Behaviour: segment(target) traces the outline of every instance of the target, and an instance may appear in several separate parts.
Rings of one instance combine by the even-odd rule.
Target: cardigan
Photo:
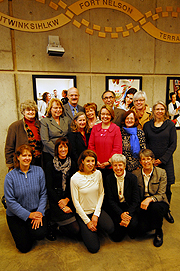
[[[100,171],[96,170],[95,172],[89,175],[84,175],[78,172],[75,173],[71,178],[71,194],[74,205],[76,209],[77,214],[79,215],[84,222],[86,224],[90,222],[90,220],[87,214],[93,214],[99,217],[100,216],[104,195],[104,190],[103,186],[102,175]]]
[[[67,136],[71,145],[72,150],[71,151],[71,157],[73,161],[77,164],[78,159],[80,155],[83,151],[87,149],[90,135],[90,133],[85,133],[86,140],[87,144],[87,147],[84,142],[84,141],[80,132],[69,132]]]
[[[66,174],[66,186],[65,191],[63,191],[62,186],[62,171],[60,171],[56,170],[54,166],[53,161],[49,161],[47,164],[45,171],[46,181],[47,190],[50,209],[51,220],[56,222],[65,220],[75,215],[73,213],[67,214],[62,211],[59,207],[58,204],[59,200],[64,199],[67,197],[70,201],[68,205],[71,209],[73,208],[71,199],[70,188],[70,179],[72,175],[76,172],[76,167],[75,163],[71,160],[71,167],[67,173]],[[64,163],[66,159],[62,160],[60,160],[62,164]]]
[[[163,163],[158,166],[165,169],[167,174],[167,181],[168,185],[173,184],[175,181],[174,169],[173,160],[173,154],[176,148],[177,144],[177,136],[176,129],[174,124],[171,120],[167,119],[168,120],[165,120],[161,127],[155,127],[154,124],[154,120],[152,120],[148,122],[144,125],[144,129],[146,141],[146,147],[151,150],[152,150],[155,156],[155,159],[158,159]]]
[[[138,158],[136,158],[132,155],[130,141],[130,134],[129,134],[122,128],[121,127],[122,143],[123,154],[126,158],[126,166],[127,170],[131,172],[139,167],[141,167],[139,160],[139,156]],[[142,149],[146,149],[146,145],[145,136],[144,132],[141,129],[137,129],[137,134],[139,141],[141,151]]]
[[[100,123],[94,126],[93,126],[90,137],[89,142],[88,149],[90,149],[94,151],[97,155],[97,160],[101,163],[106,162],[111,158],[113,154],[121,154],[122,152],[122,139],[120,129],[116,124],[112,123],[111,123],[109,128],[108,129],[104,136],[101,132],[102,128],[102,124]]]
[[[41,119],[41,131],[40,129],[41,139],[44,146],[43,148],[43,152],[50,153],[54,158],[54,153],[55,143],[58,138],[62,136],[66,136],[68,131],[68,118],[66,117],[60,117],[60,125],[58,125],[53,117],[48,118],[48,117]]]
[[[8,168],[13,167],[13,160],[14,154],[17,148],[23,144],[28,144],[28,140],[27,131],[26,133],[24,118],[23,119],[13,122],[9,127],[6,139],[5,148],[5,152],[6,164]],[[40,124],[39,120],[37,120],[36,119],[35,124],[38,129],[40,129]]]
[[[6,200],[7,207],[6,214],[9,216],[16,216],[25,221],[27,220],[29,216],[32,211],[36,211],[41,212],[44,217],[47,198],[47,193],[45,183],[45,176],[43,171],[41,167],[31,165],[27,173],[22,172],[18,167],[12,170],[6,175],[4,185],[4,192]]]

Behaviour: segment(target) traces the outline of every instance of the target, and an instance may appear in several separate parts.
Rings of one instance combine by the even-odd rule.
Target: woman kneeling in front
[[[101,172],[98,170],[96,170],[97,160],[97,156],[93,151],[89,150],[84,150],[81,154],[78,160],[79,171],[74,174],[71,179],[71,193],[73,202],[76,209],[77,214],[77,220],[79,224],[83,241],[89,252],[94,253],[98,252],[100,248],[100,242],[97,233],[98,227],[100,227],[110,234],[114,231],[114,227],[113,222],[109,216],[105,211],[101,210],[102,205],[104,196],[104,191]]]
[[[47,199],[45,183],[45,178],[44,173],[41,167],[30,165],[32,158],[32,148],[28,145],[24,144],[17,148],[14,158],[14,169],[7,174],[5,179],[4,188],[5,195],[7,206],[7,222],[17,248],[21,252],[25,253],[31,250],[33,243],[34,239],[39,240],[44,238],[47,232],[47,224],[44,218],[44,216]]]

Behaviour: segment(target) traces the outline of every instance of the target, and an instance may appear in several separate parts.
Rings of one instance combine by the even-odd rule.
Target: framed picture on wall
[[[46,109],[50,100],[50,99],[55,98],[62,99],[62,92],[63,90],[67,90],[72,87],[76,87],[76,76],[71,76],[51,75],[32,75],[33,85],[34,99],[37,103],[38,107],[38,115],[39,119],[45,117],[46,113]]]
[[[179,129],[180,129],[180,77],[167,77],[167,82],[166,99],[166,103],[168,110],[170,118],[175,124],[176,128]]]
[[[116,99],[115,103],[116,107],[120,107],[123,102],[127,92],[130,88],[133,88],[137,90],[137,91],[142,90],[142,77],[138,76],[106,76],[106,90],[109,90],[114,91],[116,95]]]

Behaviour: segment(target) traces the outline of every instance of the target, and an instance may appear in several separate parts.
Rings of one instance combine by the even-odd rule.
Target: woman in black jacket
[[[70,189],[70,179],[72,175],[76,172],[76,167],[74,163],[69,156],[69,143],[68,139],[64,137],[60,137],[55,144],[55,155],[53,161],[49,161],[47,165],[45,170],[47,189],[50,208],[49,213],[49,219],[48,234],[47,238],[52,241],[56,240],[56,229],[59,225],[61,231],[67,233],[71,235],[77,234],[79,231],[79,227],[76,221],[75,215],[73,211],[73,205],[71,200]]]
[[[68,133],[68,138],[72,148],[71,155],[72,160],[77,164],[78,159],[81,153],[88,148],[88,144],[90,135],[90,130],[85,113],[84,112],[80,112],[75,115],[73,120],[71,124],[71,131],[72,132]],[[77,168],[78,170],[78,165]]]

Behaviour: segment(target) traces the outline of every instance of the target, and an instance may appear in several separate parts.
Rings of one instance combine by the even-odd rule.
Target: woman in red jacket
[[[106,195],[106,188],[105,177],[112,172],[112,168],[110,163],[110,159],[115,153],[122,154],[122,139],[120,129],[117,125],[111,122],[114,118],[114,113],[113,109],[109,106],[107,105],[103,105],[99,112],[99,117],[102,122],[94,126],[93,126],[90,137],[89,142],[88,148],[94,151],[97,155],[97,161],[98,159],[97,165],[100,170],[101,170],[103,178],[103,181],[105,192]]]

